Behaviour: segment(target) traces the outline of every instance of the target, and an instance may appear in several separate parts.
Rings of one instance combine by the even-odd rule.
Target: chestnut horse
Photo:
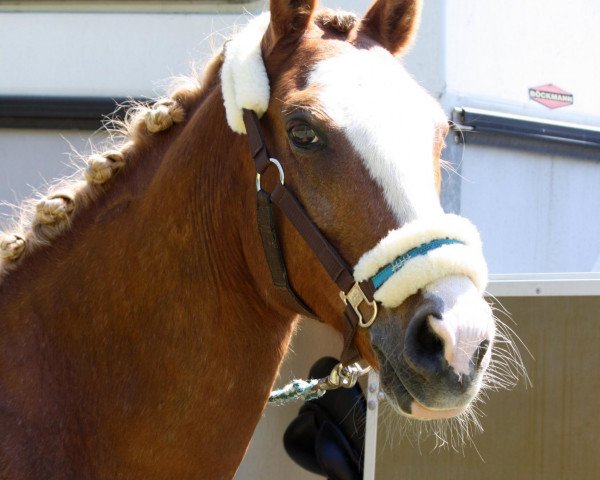
[[[487,276],[477,232],[467,220],[443,213],[439,203],[440,155],[448,124],[439,106],[408,75],[397,60],[412,39],[420,14],[419,0],[377,0],[361,20],[349,14],[315,10],[315,0],[272,0],[269,13],[253,19],[206,67],[201,81],[176,88],[168,98],[133,110],[123,128],[123,141],[88,158],[82,181],[58,184],[25,212],[13,230],[0,237],[0,473],[1,479],[221,479],[233,477],[265,406],[298,317],[298,307],[273,285],[257,226],[255,177],[242,110],[256,114],[270,154],[281,163],[286,185],[335,251],[352,266],[355,282],[374,282],[373,300],[380,310],[371,328],[361,328],[349,339],[362,358],[379,370],[388,400],[400,414],[426,420],[465,415],[480,389],[497,331],[490,307],[482,298]],[[294,292],[316,317],[343,332],[346,328],[338,289],[299,232],[275,209],[281,247]],[[271,167],[259,182],[268,192],[279,183],[277,168]]]

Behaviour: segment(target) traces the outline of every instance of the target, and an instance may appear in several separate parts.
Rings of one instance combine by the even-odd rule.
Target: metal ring
[[[279,176],[280,182],[283,186],[284,184],[285,177],[283,169],[280,163],[277,159],[271,158],[270,157],[270,162],[276,166],[279,173]],[[256,185],[257,191],[261,191],[261,174],[257,172],[256,179]]]

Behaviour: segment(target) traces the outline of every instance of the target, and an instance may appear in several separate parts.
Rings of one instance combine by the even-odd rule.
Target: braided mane
[[[20,205],[14,219],[10,221],[7,229],[0,232],[0,278],[9,271],[15,269],[26,256],[42,246],[47,245],[68,230],[73,220],[79,212],[109,189],[115,176],[127,174],[127,170],[132,167],[130,160],[136,152],[149,146],[159,133],[185,120],[186,114],[205,94],[214,83],[223,61],[222,52],[208,62],[201,77],[192,76],[178,79],[170,89],[169,95],[150,103],[137,103],[130,106],[124,120],[110,120],[105,129],[112,141],[112,146],[104,151],[91,154],[78,165],[76,173],[49,186],[46,193],[25,201]]]
[[[111,120],[105,129],[112,141],[112,146],[103,151],[84,157],[75,174],[56,182],[48,187],[46,193],[25,201],[17,209],[17,213],[0,234],[0,279],[9,271],[15,269],[24,258],[42,246],[47,245],[69,229],[72,221],[82,209],[97,199],[111,186],[112,180],[116,175],[123,175],[131,168],[130,159],[137,152],[149,146],[157,134],[183,122],[188,111],[202,98],[215,81],[224,59],[221,51],[209,61],[201,75],[181,78],[171,87],[169,95],[152,103],[138,103],[130,106],[124,120]],[[356,23],[358,17],[348,12],[323,9],[315,14],[314,22],[323,29],[343,33],[350,31]]]

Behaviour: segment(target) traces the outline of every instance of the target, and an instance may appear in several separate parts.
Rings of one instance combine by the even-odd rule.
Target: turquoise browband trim
[[[443,238],[441,239],[435,239],[412,249],[401,255],[384,267],[375,275],[370,279],[375,289],[377,289],[387,281],[393,274],[401,269],[409,260],[418,256],[424,255],[433,250],[445,245],[458,244],[465,244],[462,241],[449,238]]]

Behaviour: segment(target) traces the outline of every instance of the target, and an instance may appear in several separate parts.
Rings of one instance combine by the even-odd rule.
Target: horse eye
[[[315,145],[320,143],[320,139],[315,132],[309,125],[305,124],[299,124],[290,128],[288,132],[289,137],[294,144],[298,147],[304,148]]]

